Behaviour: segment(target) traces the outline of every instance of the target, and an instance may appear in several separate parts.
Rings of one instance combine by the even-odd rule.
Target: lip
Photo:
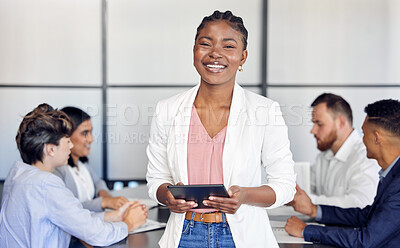
[[[227,67],[228,66],[224,64],[219,62],[204,62],[203,65],[207,71],[214,73],[219,73],[224,71]]]

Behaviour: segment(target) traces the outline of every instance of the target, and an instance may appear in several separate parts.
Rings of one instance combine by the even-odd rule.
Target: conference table
[[[151,201],[148,196],[146,185],[139,185],[138,187],[132,188],[124,188],[118,191],[113,191],[112,196],[124,196],[131,200],[135,200],[142,199],[142,203],[148,204],[150,208],[149,213],[149,219],[155,220],[161,222],[166,223],[170,213],[168,208],[154,204],[149,204]],[[159,247],[158,242],[163,234],[164,228],[150,231],[128,235],[128,237],[121,241],[108,247],[117,248],[129,248],[133,247],[138,248],[155,248]],[[288,242],[280,242],[279,238],[277,237],[279,248],[300,248],[304,247],[325,248],[332,247],[327,245],[305,243],[301,238],[298,242],[291,240]],[[287,209],[283,211],[279,210],[274,213],[268,214],[273,228],[272,222],[276,223],[278,222],[282,223],[291,216],[286,215]],[[306,221],[313,221],[308,218],[309,217],[297,215],[300,218]]]

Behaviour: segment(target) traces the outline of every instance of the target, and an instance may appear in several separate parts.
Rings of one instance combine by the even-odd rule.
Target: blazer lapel
[[[227,189],[231,186],[231,182],[232,174],[236,165],[235,161],[237,160],[233,154],[240,155],[239,146],[241,143],[241,135],[246,122],[245,100],[244,91],[238,84],[235,84],[228,122],[223,153],[223,174],[224,184]]]
[[[390,185],[393,180],[400,172],[400,158],[392,168],[386,177],[378,184],[377,193],[371,208],[368,215],[368,220],[372,215],[372,214],[374,211],[380,200],[384,194],[386,190],[386,188]]]
[[[174,157],[173,161],[177,161],[177,165],[174,166],[175,170],[175,174],[180,176],[176,179],[186,185],[188,184],[187,161],[187,149],[188,135],[193,104],[198,91],[199,85],[195,86],[197,87],[192,88],[184,98],[180,106],[179,107],[178,112],[174,120],[173,129],[170,138],[171,148],[175,151],[169,151]]]

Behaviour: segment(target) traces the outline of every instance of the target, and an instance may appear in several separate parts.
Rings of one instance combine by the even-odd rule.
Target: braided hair
[[[240,33],[241,33],[242,37],[241,38],[244,45],[243,51],[247,49],[247,44],[248,32],[244,25],[242,18],[237,16],[233,15],[231,11],[227,10],[226,12],[221,12],[217,10],[216,9],[212,15],[204,17],[200,25],[198,26],[197,31],[195,38],[196,41],[200,32],[208,23],[218,21],[225,21],[232,28]]]

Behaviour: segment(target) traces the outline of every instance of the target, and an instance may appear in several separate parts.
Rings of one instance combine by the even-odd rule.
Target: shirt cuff
[[[315,219],[316,221],[320,221],[322,218],[322,209],[319,204],[318,206],[317,204],[317,213]]]

